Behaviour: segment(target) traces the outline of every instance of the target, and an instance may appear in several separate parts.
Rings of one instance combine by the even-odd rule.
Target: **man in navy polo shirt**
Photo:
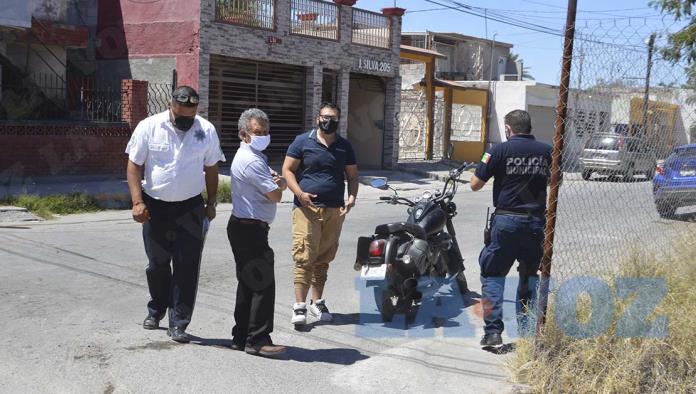
[[[307,311],[321,321],[331,321],[332,317],[324,300],[323,295],[329,264],[335,257],[342,227],[345,216],[355,204],[358,190],[358,171],[354,152],[350,142],[337,134],[341,110],[333,103],[322,103],[316,122],[318,127],[298,136],[288,149],[282,172],[289,188],[295,194],[293,214],[293,237],[292,254],[294,262],[294,281],[296,301],[293,307],[292,324],[302,325],[307,323]],[[312,293],[309,309],[305,303],[311,286]],[[345,201],[345,184],[346,178],[348,183],[348,199]]]
[[[481,252],[479,259],[482,287],[482,301],[484,309],[485,334],[481,342],[481,346],[496,346],[502,344],[503,320],[503,299],[505,278],[515,261],[519,262],[519,283],[517,291],[517,313],[518,331],[524,334],[529,332],[528,310],[534,301],[540,261],[543,255],[543,249],[547,186],[550,174],[551,145],[536,141],[531,132],[531,117],[525,110],[513,110],[504,117],[507,142],[497,145],[484,155],[470,183],[472,191],[479,191],[490,178],[494,177],[493,192],[493,202],[496,209],[493,215],[489,239]]]

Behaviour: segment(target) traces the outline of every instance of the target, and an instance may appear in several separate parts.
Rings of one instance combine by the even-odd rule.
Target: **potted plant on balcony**
[[[300,13],[296,15],[301,22],[311,22],[316,21],[317,18],[319,14],[317,13]]]
[[[217,4],[218,10],[217,14],[219,20],[230,23],[238,24],[255,27],[259,27],[264,26],[261,19],[262,11],[261,4],[256,0],[218,0]]]

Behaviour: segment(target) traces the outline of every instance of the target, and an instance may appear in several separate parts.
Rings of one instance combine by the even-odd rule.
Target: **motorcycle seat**
[[[426,239],[426,234],[423,228],[415,224],[406,222],[396,222],[398,223],[393,223],[378,225],[375,230],[375,233],[379,235],[392,234],[405,231],[409,233],[415,237],[421,239]]]

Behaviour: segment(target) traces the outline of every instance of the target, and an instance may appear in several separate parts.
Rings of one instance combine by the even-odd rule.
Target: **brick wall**
[[[199,91],[201,98],[199,108],[200,114],[207,117],[210,63],[210,54],[222,55],[230,57],[303,66],[307,68],[306,75],[306,126],[314,125],[322,90],[322,69],[339,70],[338,103],[342,110],[340,134],[346,137],[348,117],[349,79],[351,73],[368,74],[383,77],[386,83],[384,163],[386,167],[396,166],[398,158],[398,124],[395,120],[397,116],[400,84],[399,70],[400,54],[401,16],[390,16],[392,27],[391,48],[376,48],[352,43],[352,20],[353,8],[348,5],[340,5],[340,37],[338,41],[308,37],[290,34],[290,0],[276,0],[276,29],[271,31],[215,22],[215,0],[201,0],[200,58],[199,68],[200,72]],[[358,61],[361,57],[392,64],[390,72],[360,70]],[[268,44],[269,38],[280,38],[282,42],[278,44]],[[344,4],[352,3],[344,0]]]
[[[132,129],[134,129],[140,121],[146,118],[148,114],[148,81],[128,80],[121,80],[121,119]]]
[[[147,81],[123,80],[121,84],[121,102],[123,123],[64,123],[46,122],[0,123],[0,184],[10,178],[33,176],[96,175],[110,175],[125,176],[127,158],[124,152],[133,130],[139,122],[147,117],[148,99],[148,85]]]
[[[0,124],[0,182],[11,177],[81,175],[112,175],[125,176],[127,155],[123,154],[132,130],[125,124],[83,125],[14,124]]]

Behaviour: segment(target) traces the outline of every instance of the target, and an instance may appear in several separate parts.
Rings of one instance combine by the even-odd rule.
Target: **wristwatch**
[[[215,202],[210,203],[212,202],[207,202],[206,205],[206,207],[211,205],[211,204],[215,207],[217,207],[218,203],[217,201],[213,201]]]

